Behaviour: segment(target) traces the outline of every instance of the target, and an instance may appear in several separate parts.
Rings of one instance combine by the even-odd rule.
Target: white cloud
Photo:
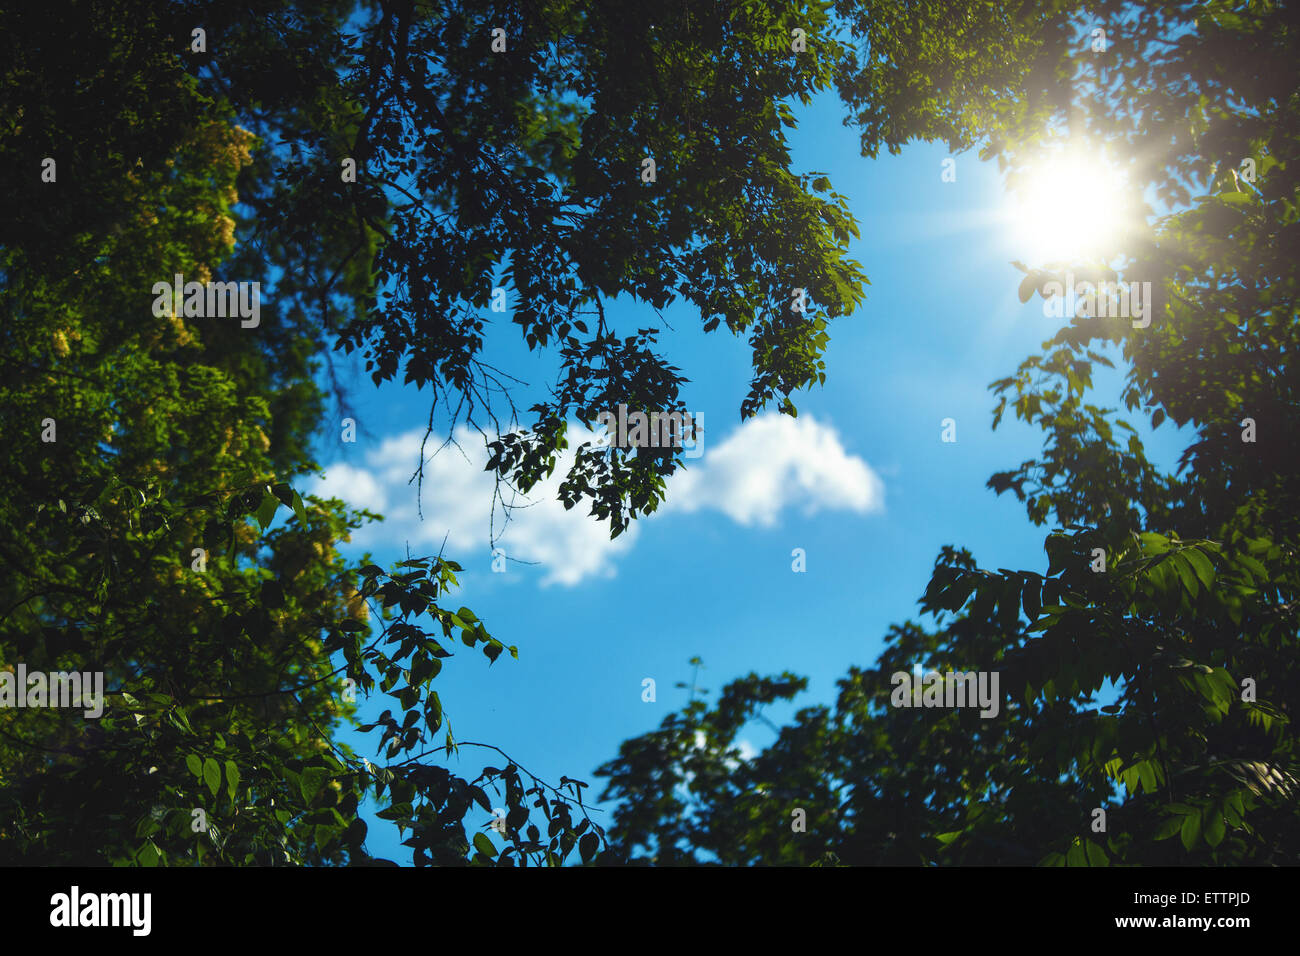
[[[494,490],[494,476],[483,469],[488,458],[481,435],[464,425],[456,428],[456,443],[439,449],[442,439],[431,436],[425,447],[426,461],[417,511],[417,485],[410,481],[420,457],[422,429],[391,437],[366,456],[366,469],[342,463],[326,466],[324,476],[308,489],[321,497],[339,497],[352,505],[383,513],[386,521],[364,527],[352,537],[355,544],[378,552],[381,547],[403,549],[409,541],[412,554],[438,553],[446,538],[446,552],[465,563],[465,556],[481,550],[487,563]],[[540,482],[527,497],[512,498],[504,485],[500,493],[515,506],[503,533],[501,507],[496,508],[497,545],[509,559],[539,563],[545,571],[542,584],[574,585],[588,576],[609,577],[615,573],[614,557],[630,549],[639,531],[634,523],[620,538],[610,541],[608,523],[595,521],[580,503],[568,512],[557,498],[558,487],[573,458],[573,449],[591,436],[580,428],[570,430],[570,450],[563,455],[552,476]]]
[[[345,463],[337,463],[330,466],[325,480],[317,478],[309,488],[309,492],[324,498],[337,497],[357,508],[362,508],[382,514],[387,508],[387,497],[379,482],[371,472]]]
[[[845,451],[834,429],[805,416],[796,420],[772,412],[749,420],[713,447],[705,439],[703,458],[693,459],[670,480],[667,499],[656,514],[716,510],[742,525],[772,526],[784,508],[801,507],[805,515],[824,509],[868,513],[883,508],[883,482],[865,462]],[[304,490],[384,514],[386,521],[364,527],[354,535],[354,543],[377,552],[403,551],[408,541],[413,554],[438,553],[445,535],[447,553],[464,557],[482,548],[486,562],[495,479],[484,468],[487,458],[481,435],[462,425],[455,430],[460,449],[450,444],[434,454],[442,439],[429,437],[422,495],[423,521],[417,511],[416,485],[410,481],[419,457],[423,429],[391,437],[366,455],[364,467],[339,462],[325,467],[325,475]],[[616,558],[632,548],[644,519],[633,522],[626,532],[611,542],[607,523],[592,518],[582,503],[567,511],[555,496],[577,446],[594,436],[575,425],[570,427],[569,446],[551,477],[543,480],[526,499],[516,499],[509,524],[502,534],[498,507],[497,544],[511,559],[538,563],[545,572],[541,584],[572,586],[589,577],[612,577],[616,572]]]
[[[799,505],[805,515],[824,509],[868,513],[883,509],[884,485],[878,475],[861,459],[846,453],[834,428],[818,423],[808,415],[796,419],[771,411],[751,419],[714,447],[705,443],[703,458],[687,462],[687,470],[674,476],[664,508],[689,512],[705,509],[719,510],[741,525],[773,526],[782,509]]]

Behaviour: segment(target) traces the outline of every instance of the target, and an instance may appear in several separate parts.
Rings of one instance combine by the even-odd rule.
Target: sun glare
[[[1115,248],[1126,216],[1124,207],[1125,183],[1122,175],[1099,158],[1075,155],[1046,157],[1042,162],[1024,172],[1011,189],[1012,216],[1014,241],[1026,261],[1038,266],[1058,262],[1074,262],[1102,257],[1108,260],[1121,251]]]

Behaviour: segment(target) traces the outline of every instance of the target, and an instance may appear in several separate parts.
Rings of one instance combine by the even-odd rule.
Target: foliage
[[[1297,408],[1296,377],[1286,357],[1296,350],[1299,130],[1295,15],[1285,4],[1212,2],[1023,7],[1008,46],[1021,52],[1009,66],[968,44],[1006,23],[985,3],[943,7],[959,30],[926,33],[939,5],[907,5],[907,43],[888,39],[904,13],[892,4],[845,4],[859,33],[870,33],[873,58],[842,75],[842,90],[863,133],[864,152],[922,137],[976,145],[1017,173],[1056,132],[1068,134],[1126,161],[1135,197],[1149,187],[1175,211],[1122,237],[1132,256],[1123,264],[1082,264],[1076,275],[1151,282],[1156,294],[1151,326],[1135,329],[1129,319],[1074,317],[1012,376],[996,382],[995,427],[1007,409],[1046,433],[1042,456],[989,479],[992,490],[1017,494],[1035,524],[1056,524],[1045,539],[1048,571],[984,570],[965,549],[944,548],[919,606],[938,627],[895,626],[875,667],[849,670],[833,707],[806,708],[754,759],[737,762],[735,717],[773,699],[773,683],[753,675],[729,685],[715,709],[696,702],[654,732],[630,741],[599,772],[620,804],[611,833],[617,849],[661,862],[814,863],[829,852],[844,863],[1273,864],[1300,860],[1300,752],[1291,719],[1297,708],[1297,485],[1288,432]],[[890,707],[891,675],[919,664],[938,671],[998,671],[1006,700],[997,720],[970,711]],[[1126,364],[1123,405],[1194,432],[1176,474],[1163,474],[1147,458],[1131,424],[1086,399],[1103,345],[1117,345]],[[1052,264],[1027,272],[1022,301],[1064,270]],[[1087,31],[1100,22],[1112,36],[1106,52],[1092,52]],[[800,683],[783,674],[779,698],[792,698]],[[807,811],[807,833],[791,829],[795,807]],[[1108,811],[1105,831],[1092,828],[1096,807]],[[1250,418],[1259,440],[1242,440]],[[1238,164],[1253,159],[1255,182]]]
[[[469,609],[445,604],[461,566],[440,556],[352,568],[337,549],[371,515],[294,491],[315,468],[311,442],[348,401],[332,353],[360,351],[375,384],[398,377],[432,391],[432,411],[492,426],[494,471],[524,491],[555,467],[571,419],[588,425],[607,407],[681,409],[679,373],[658,350],[656,327],[622,335],[603,316],[606,301],[625,295],[657,311],[680,299],[700,308],[704,327],[747,337],[755,369],[743,416],[773,401],[792,415],[791,391],[823,380],[828,321],[859,304],[865,277],[844,250],[857,227],[824,176],[791,172],[784,131],[795,123],[786,101],[828,87],[839,55],[825,9],[759,5],[379,2],[131,3],[57,0],[0,11],[0,155],[11,175],[0,233],[0,414],[6,441],[0,502],[0,664],[105,674],[107,703],[99,720],[57,707],[0,711],[0,861],[50,864],[368,864],[360,804],[373,795],[422,863],[549,864],[598,858],[604,837],[588,819],[580,780],[547,785],[512,760],[464,780],[433,761],[471,743],[456,743],[435,686],[456,637],[495,662],[506,648]],[[616,534],[657,505],[677,459],[584,446],[563,486],[565,504],[586,500]],[[484,311],[496,284],[509,288],[514,322],[530,348],[551,350],[560,368],[556,398],[519,423],[503,376],[483,356]],[[261,324],[152,312],[153,284],[176,276],[261,283]],[[398,701],[370,725],[386,758],[378,767],[333,740],[338,726],[355,718],[351,689]],[[503,841],[466,830],[492,787],[504,792]],[[810,51],[793,70],[788,38],[795,23],[809,32]],[[493,27],[507,30],[508,55],[489,51]],[[807,312],[790,308],[795,288],[806,289]],[[658,163],[653,183],[640,178],[645,157]],[[342,177],[343,159],[356,160],[356,182]],[[57,161],[55,180],[42,178],[45,157]]]

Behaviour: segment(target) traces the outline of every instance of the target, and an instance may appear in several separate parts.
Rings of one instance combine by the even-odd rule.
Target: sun
[[[1010,182],[1013,243],[1023,258],[1032,264],[1073,263],[1101,258],[1108,261],[1121,252],[1116,246],[1123,237],[1125,224],[1128,218],[1126,180],[1122,173],[1099,156],[1086,153],[1064,151],[1049,155],[1022,171],[1014,181]]]

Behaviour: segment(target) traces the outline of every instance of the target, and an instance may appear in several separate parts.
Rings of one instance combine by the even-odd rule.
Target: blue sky
[[[823,171],[849,200],[862,234],[850,249],[870,277],[865,304],[852,316],[831,322],[826,386],[796,395],[797,421],[767,414],[742,425],[738,412],[750,375],[748,344],[721,330],[705,336],[689,307],[666,309],[662,350],[690,381],[683,393],[687,407],[703,414],[703,453],[670,483],[666,506],[611,544],[602,526],[547,499],[517,515],[498,545],[513,559],[505,573],[492,573],[488,520],[491,492],[481,437],[445,450],[427,467],[420,521],[411,477],[429,410],[429,394],[393,384],[376,389],[359,369],[349,393],[360,427],[356,444],[343,444],[332,429],[315,449],[326,479],[301,486],[385,514],[390,519],[357,536],[345,555],[369,550],[380,565],[439,551],[464,565],[463,590],[448,599],[472,607],[495,637],[520,649],[517,662],[504,655],[495,665],[462,645],[435,682],[457,740],[494,743],[552,785],[565,775],[589,781],[593,800],[603,784],[591,772],[616,754],[620,741],[650,730],[687,700],[675,682],[690,679],[692,655],[705,659],[699,683],[714,693],[736,676],[791,670],[810,679],[795,707],[833,701],[836,680],[850,665],[874,662],[889,624],[914,618],[936,554],[945,543],[969,547],[982,567],[1046,570],[1042,529],[1031,526],[1020,503],[984,488],[988,477],[1037,454],[1042,436],[1007,417],[994,433],[989,382],[1012,373],[1057,328],[1037,297],[1021,305],[1013,259],[1031,259],[1007,221],[1008,197],[994,163],[980,163],[974,151],[956,157],[956,183],[941,180],[944,145],[914,143],[897,156],[864,159],[832,96],[801,110],[791,138],[794,171]],[[530,355],[507,316],[487,314],[498,322],[487,338],[492,363],[539,388],[555,377],[554,355]],[[1171,468],[1184,442],[1167,424],[1153,435],[1134,419],[1153,461]],[[372,819],[367,847],[375,854],[409,864],[411,856],[390,824]],[[623,301],[609,315],[621,333],[656,324],[652,309]],[[470,779],[499,756],[466,747],[450,766]],[[1120,374],[1100,370],[1097,403],[1118,407]],[[772,730],[755,722],[741,736],[757,749],[773,740]],[[347,733],[344,738],[372,761],[378,736]],[[361,714],[370,717],[391,704],[377,690]],[[956,443],[940,441],[944,418],[956,420]],[[657,681],[657,701],[642,702],[642,680]],[[791,570],[795,547],[806,552],[806,572]],[[526,409],[531,391],[521,389],[515,403]],[[778,724],[793,707],[767,712]]]

